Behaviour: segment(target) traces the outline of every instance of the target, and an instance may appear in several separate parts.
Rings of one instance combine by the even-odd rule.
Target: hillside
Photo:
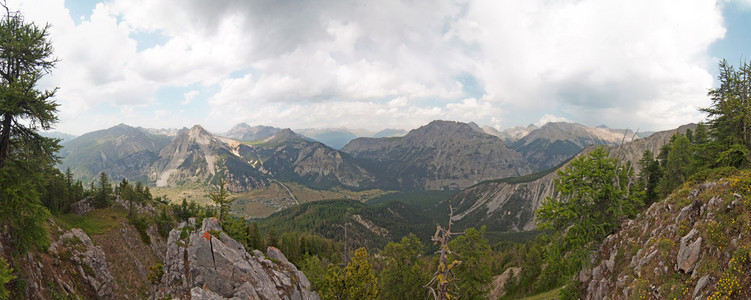
[[[522,138],[512,143],[510,147],[523,154],[533,170],[543,170],[551,168],[569,159],[578,153],[588,145],[618,145],[624,142],[630,142],[633,137],[633,133],[629,131],[626,132],[599,127],[589,127],[574,123],[556,122],[550,122],[537,129],[530,132]]]
[[[349,247],[383,248],[389,241],[396,241],[413,232],[427,243],[435,228],[435,222],[431,217],[425,214],[421,208],[395,201],[373,206],[350,200],[324,200],[306,203],[283,210],[259,221],[259,227],[265,230],[272,228],[279,232],[296,231],[316,234],[320,236],[341,242],[345,240],[345,226],[347,230],[347,241]]]
[[[171,138],[167,136],[152,134],[142,130],[122,124],[107,129],[91,132],[66,142],[59,154],[62,158],[61,170],[70,167],[77,179],[91,180],[104,170],[113,180],[118,181],[125,177],[134,180],[146,181],[146,170],[157,158],[159,151],[170,143]]]
[[[260,163],[261,169],[277,180],[295,182],[319,189],[327,189],[338,186],[359,189],[371,187],[375,181],[374,175],[368,170],[361,166],[347,154],[335,150],[319,142],[312,141],[288,129],[285,129],[253,145],[233,144],[233,151],[247,161]]]
[[[584,299],[622,298],[645,299],[748,299],[751,295],[751,282],[748,275],[751,270],[751,247],[751,230],[748,223],[751,217],[751,172],[724,169],[707,172],[686,183],[665,199],[652,205],[635,219],[624,222],[618,232],[607,237],[600,246],[594,266],[583,271],[577,276]]]
[[[390,189],[409,190],[413,189],[424,190],[455,190],[464,188],[484,180],[529,174],[525,160],[519,153],[507,147],[498,137],[487,134],[476,125],[450,121],[435,121],[411,131],[403,137],[391,138],[359,138],[352,141],[341,150],[351,155],[377,174],[380,180],[379,186]]]
[[[486,225],[489,229],[503,231],[526,231],[534,229],[533,210],[538,208],[542,200],[553,195],[553,186],[556,175],[556,171],[565,165],[565,161],[560,165],[544,171],[521,177],[487,181],[475,185],[461,191],[438,205],[445,206],[451,205],[456,208],[453,220],[460,226],[473,226]],[[671,136],[676,133],[685,133],[687,129],[695,128],[696,124],[688,124],[675,129],[655,133],[646,138],[638,139],[620,146],[606,146],[612,157],[619,157],[625,161],[630,161],[638,173],[638,161],[642,156],[645,149],[657,154],[661,147],[669,142]],[[590,146],[578,153],[587,153],[597,146]]]

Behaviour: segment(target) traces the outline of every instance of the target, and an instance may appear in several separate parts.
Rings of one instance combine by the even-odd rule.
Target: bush
[[[146,218],[139,218],[135,216],[129,216],[128,219],[131,224],[136,228],[140,235],[141,239],[145,244],[150,245],[151,243],[150,237],[147,233],[148,225],[149,225]]]

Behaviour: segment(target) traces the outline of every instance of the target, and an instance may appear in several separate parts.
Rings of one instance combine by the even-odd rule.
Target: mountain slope
[[[227,190],[234,192],[240,192],[267,185],[268,181],[266,176],[246,161],[237,157],[227,145],[218,138],[214,136],[200,126],[196,125],[189,130],[180,134],[168,145],[159,152],[159,159],[154,162],[148,170],[149,179],[159,187],[174,185],[180,185],[190,182],[202,184],[218,184],[218,177],[221,176],[227,183]]]
[[[463,190],[438,205],[443,207],[453,206],[455,210],[453,220],[461,227],[486,225],[490,230],[505,231],[524,231],[534,229],[533,210],[537,208],[545,197],[553,196],[553,186],[556,175],[555,171],[561,167],[565,166],[565,162],[559,166],[523,177],[489,181],[483,182]],[[656,154],[661,147],[669,142],[670,136],[679,132],[684,133],[688,129],[694,128],[695,124],[688,124],[673,130],[658,132],[646,138],[636,140],[620,146],[605,146],[612,156],[619,157],[625,161],[630,161],[635,167],[635,172],[639,172],[637,163],[643,152],[648,149]],[[578,155],[588,152],[598,146],[589,146]]]
[[[137,128],[121,124],[108,129],[91,132],[64,143],[59,155],[63,157],[61,170],[70,167],[77,178],[87,180],[93,179],[102,171],[106,172],[113,182],[126,178],[133,180],[146,181],[145,171],[157,158],[157,153],[171,141],[169,136],[151,134]]]
[[[626,132],[597,127],[589,127],[574,123],[556,122],[550,122],[539,128],[532,131],[522,138],[511,144],[512,148],[522,153],[530,164],[533,170],[544,170],[555,166],[577,154],[588,145],[616,145],[621,143],[625,139],[626,142],[630,141],[633,135],[630,131]]]
[[[339,186],[343,186],[351,188],[362,188],[372,186],[375,181],[374,175],[366,169],[361,166],[347,154],[333,149],[319,142],[310,141],[288,129],[285,129],[266,139],[262,143],[251,146],[240,144],[234,144],[234,152],[248,161],[260,163],[263,170],[278,180],[298,182],[314,188],[324,189]]]
[[[448,190],[461,189],[483,180],[522,175],[528,173],[525,160],[519,153],[507,147],[499,138],[486,133],[476,125],[450,121],[435,121],[411,131],[403,137],[395,138],[359,138],[352,141],[341,150],[351,155],[375,172],[381,180],[378,185],[391,189]]]
[[[687,182],[664,200],[653,204],[635,219],[623,222],[619,231],[607,237],[599,247],[592,266],[581,271],[576,278],[580,283],[581,299],[749,299],[751,295],[751,281],[748,276],[751,272],[751,248],[751,228],[747,222],[751,217],[750,193],[751,173],[747,170],[720,169],[708,171],[692,182]]]

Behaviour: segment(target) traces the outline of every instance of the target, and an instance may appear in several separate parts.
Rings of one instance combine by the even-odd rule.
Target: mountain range
[[[572,123],[549,123],[532,131],[509,145],[500,138],[475,124],[450,121],[434,121],[400,136],[392,136],[398,131],[388,131],[376,134],[389,137],[362,137],[351,140],[340,150],[288,129],[240,124],[219,135],[212,134],[198,125],[191,128],[160,130],[137,128],[122,124],[111,128],[88,133],[64,143],[61,168],[70,168],[78,178],[90,180],[103,170],[114,180],[125,178],[160,187],[191,184],[216,185],[220,176],[228,182],[228,188],[235,193],[266,186],[272,180],[298,183],[318,189],[341,187],[352,189],[381,188],[391,190],[459,190],[487,180],[521,176],[549,168],[566,160],[590,144],[612,145],[623,141],[624,131],[590,127]]]

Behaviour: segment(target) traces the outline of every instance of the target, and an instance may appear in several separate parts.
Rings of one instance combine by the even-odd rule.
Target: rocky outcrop
[[[278,249],[271,247],[267,250],[268,259],[258,249],[249,254],[242,245],[222,232],[217,220],[213,218],[204,219],[200,227],[196,226],[194,218],[170,232],[167,253],[164,265],[164,274],[159,285],[155,298],[159,298],[168,295],[174,298],[189,299],[302,299],[319,299],[318,294],[310,290],[310,283],[302,272],[289,262]]]
[[[70,212],[71,212],[77,215],[81,216],[85,214],[94,209],[93,204],[93,198],[90,197],[83,200],[78,201],[70,205]]]
[[[88,235],[78,228],[74,228],[64,234],[54,243],[50,245],[48,252],[52,253],[63,259],[69,259],[73,261],[77,268],[78,272],[93,289],[99,299],[111,299],[116,298],[119,294],[120,289],[114,278],[109,271],[105,253],[101,247],[94,245]]]
[[[578,274],[583,299],[719,299],[724,298],[745,299],[749,296],[747,275],[751,270],[748,244],[751,239],[746,223],[751,207],[751,201],[745,200],[739,191],[748,191],[747,185],[737,183],[749,180],[751,173],[740,171],[735,174],[724,173],[713,181],[679,189],[663,201],[652,204],[646,211],[633,220],[624,221],[619,231],[607,237],[602,243],[591,267],[583,270]]]

